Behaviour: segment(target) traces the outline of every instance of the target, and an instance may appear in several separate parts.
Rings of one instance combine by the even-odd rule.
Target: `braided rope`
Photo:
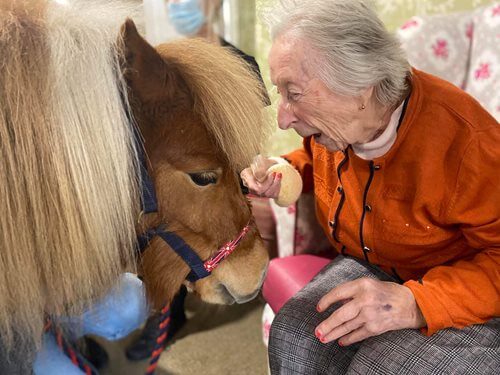
[[[46,331],[50,330],[54,335],[56,339],[56,342],[61,351],[70,359],[72,363],[85,373],[87,375],[98,375],[98,373],[90,363],[87,359],[86,359],[77,351],[76,351],[64,336],[60,328],[48,320],[44,328]]]
[[[150,361],[147,369],[145,375],[153,375],[156,369],[161,354],[165,348],[165,342],[167,338],[170,322],[170,306],[168,303],[161,311],[161,317],[159,325],[158,334],[156,339],[156,343],[151,355]]]
[[[75,365],[87,375],[98,375],[98,373],[86,358],[85,358],[69,344],[59,328],[48,319],[43,330],[47,331],[51,331],[55,336],[57,344],[60,349],[71,361]],[[148,367],[147,367],[145,375],[153,375],[157,367],[160,356],[165,348],[165,344],[168,334],[170,322],[170,306],[168,303],[161,311],[161,317],[155,346],[152,352]]]

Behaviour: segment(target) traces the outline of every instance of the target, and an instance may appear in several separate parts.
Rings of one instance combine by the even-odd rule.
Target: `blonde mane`
[[[16,343],[16,351],[22,351],[22,344],[39,346],[45,314],[75,314],[109,289],[118,279],[119,273],[135,268],[135,228],[139,210],[138,165],[126,87],[121,71],[123,63],[120,38],[120,26],[127,17],[137,18],[136,2],[75,0],[63,5],[52,0],[0,0],[0,213],[0,344],[10,350],[16,337],[25,341]],[[158,47],[160,55],[178,65],[194,101],[195,111],[201,118],[219,149],[235,172],[246,167],[261,149],[272,127],[264,118],[262,92],[249,67],[239,58],[225,50],[197,40],[186,40]]]
[[[87,1],[73,1],[67,6],[51,1],[36,0],[20,1],[0,0],[0,213],[0,335],[3,345],[11,345],[13,333],[39,345],[45,313],[74,313],[113,285],[125,268],[132,269],[134,264],[135,221],[138,208],[137,163],[132,131],[123,102],[124,82],[120,75],[120,62],[116,47],[121,23],[136,12],[136,7],[119,2]]]
[[[264,102],[263,91],[251,69],[241,58],[231,53],[225,48],[221,48],[199,39],[186,39],[161,45],[156,48],[159,54],[166,60],[179,66],[179,71],[188,87],[194,100],[194,111],[198,113],[212,135],[220,150],[226,157],[231,167],[237,172],[250,165],[253,157],[262,151],[263,145],[272,131],[271,123],[264,116]]]

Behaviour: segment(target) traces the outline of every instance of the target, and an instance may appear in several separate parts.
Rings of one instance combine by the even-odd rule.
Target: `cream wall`
[[[394,30],[410,17],[414,15],[427,15],[432,14],[457,12],[470,10],[483,5],[491,4],[494,0],[374,0],[381,18],[390,30]],[[266,29],[260,22],[258,15],[255,26],[255,40],[254,51],[247,51],[254,54],[258,62],[269,93],[270,92],[273,103],[267,110],[275,123],[277,96],[269,80],[269,70],[267,62],[267,56],[271,43]],[[293,130],[287,131],[279,130],[276,124],[276,132],[271,138],[267,146],[266,151],[267,155],[279,155],[299,147],[301,143],[301,139]],[[269,3],[270,0],[256,0],[257,15],[264,5]],[[241,0],[246,2],[249,0]]]

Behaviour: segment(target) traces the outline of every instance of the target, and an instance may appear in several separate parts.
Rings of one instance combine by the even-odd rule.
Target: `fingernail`
[[[326,338],[325,337],[321,337],[320,340],[322,343],[327,343],[328,342]]]
[[[321,309],[319,305],[318,306],[317,304],[316,309],[319,313],[320,311],[321,313]]]
[[[321,340],[323,335],[322,335],[321,331],[317,330],[315,332],[315,336],[319,339]]]
[[[338,341],[338,345],[341,347],[344,347],[344,344],[342,342]]]

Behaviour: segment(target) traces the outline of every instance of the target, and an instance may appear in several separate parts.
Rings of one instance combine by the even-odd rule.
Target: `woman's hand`
[[[268,169],[273,165],[277,163],[277,161],[258,155],[254,160],[250,167],[244,169],[240,174],[240,176],[245,186],[248,187],[250,193],[258,196],[272,198],[277,198],[280,192],[282,175],[281,173],[268,173]]]
[[[335,311],[332,315],[317,326],[315,334],[322,343],[327,343],[338,339],[339,346],[346,346],[360,341],[372,336],[378,335],[388,331],[409,328],[417,329],[425,326],[426,322],[420,310],[410,289],[402,285],[391,282],[385,282],[369,278],[362,278],[341,285],[333,289],[320,299],[317,306],[318,313],[324,311],[332,304],[338,302],[343,302],[342,306]]]

